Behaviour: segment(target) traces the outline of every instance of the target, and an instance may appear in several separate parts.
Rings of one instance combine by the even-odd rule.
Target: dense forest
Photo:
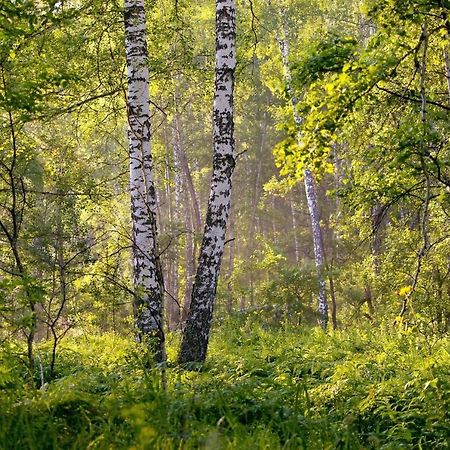
[[[401,449],[449,449],[450,439],[450,1],[439,0],[0,0],[0,449]]]

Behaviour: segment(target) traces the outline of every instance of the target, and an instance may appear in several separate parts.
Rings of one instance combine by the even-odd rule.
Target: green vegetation
[[[57,449],[70,448],[76,449],[225,448],[255,449],[260,448],[340,448],[352,449],[369,448],[396,449],[403,448],[446,449],[450,438],[450,343],[448,339],[428,338],[421,334],[381,325],[376,329],[370,328],[326,334],[317,329],[300,329],[288,325],[268,330],[250,316],[228,321],[217,329],[210,347],[210,357],[205,365],[190,369],[177,367],[173,362],[178,342],[170,342],[166,392],[161,387],[160,369],[147,370],[139,348],[131,341],[112,334],[70,337],[61,344],[55,381],[38,389],[32,387],[40,378],[38,367],[32,381],[26,371],[18,368],[14,354],[19,349],[11,347],[2,351],[0,375],[0,449]],[[45,373],[49,364],[49,347],[44,344],[37,349]]]

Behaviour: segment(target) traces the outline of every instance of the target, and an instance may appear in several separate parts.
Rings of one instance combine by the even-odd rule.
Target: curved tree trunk
[[[165,360],[164,334],[162,317],[164,293],[163,280],[156,240],[157,236],[156,218],[157,212],[157,201],[152,175],[152,159],[150,143],[149,80],[146,34],[146,21],[144,0],[125,0],[124,17],[125,21],[125,44],[128,75],[128,96],[127,101],[129,128],[130,180],[132,229],[133,249],[133,267],[135,298],[134,302],[135,322],[139,341],[146,340],[157,363]]]
[[[211,183],[211,189],[203,237],[188,319],[182,340],[179,358],[180,362],[204,361],[206,356],[220,266],[223,254],[231,195],[231,180],[235,165],[234,152],[235,147],[234,134],[233,109],[234,75],[236,62],[235,57],[235,0],[216,0],[216,67],[214,105],[213,113],[214,139],[213,173]]]

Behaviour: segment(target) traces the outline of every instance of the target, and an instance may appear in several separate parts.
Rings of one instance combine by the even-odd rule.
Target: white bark
[[[156,194],[152,177],[152,159],[150,143],[149,78],[146,36],[146,21],[144,0],[125,0],[124,16],[125,24],[125,44],[128,78],[128,94],[127,101],[129,128],[130,182],[133,252],[133,266],[135,299],[134,306],[138,340],[147,339],[157,362],[165,360],[163,324],[162,319],[162,310],[164,292],[162,276],[156,240],[157,235],[156,222],[157,207]]]
[[[320,224],[320,212],[318,204],[315,182],[314,177],[311,171],[307,169],[303,172],[307,202],[311,221],[314,248],[315,262],[317,270],[318,282],[318,305],[319,321],[323,329],[326,329],[328,320],[328,306],[326,284],[326,263],[322,230]],[[291,88],[292,78],[289,63],[289,45],[288,32],[282,12],[283,37],[278,39],[281,52],[282,60],[285,72],[285,76],[292,106],[294,111],[294,119],[298,127],[302,124],[302,120],[297,111],[298,100],[295,96]],[[298,135],[298,140],[300,145],[302,140],[300,132]]]
[[[316,190],[313,175],[311,171],[305,169],[304,174],[305,189],[312,229],[314,249],[315,261],[318,279],[318,304],[319,320],[322,327],[326,328],[328,320],[328,306],[326,284],[325,278],[326,266],[325,254],[323,240],[322,230],[320,224],[320,213],[318,205]]]
[[[213,115],[214,139],[213,173],[211,183],[211,189],[203,237],[189,315],[183,336],[179,358],[180,362],[201,361],[205,360],[216,293],[217,284],[224,246],[231,195],[231,180],[235,165],[234,152],[235,148],[234,133],[233,110],[234,75],[236,62],[235,53],[235,0],[216,0],[216,70]]]

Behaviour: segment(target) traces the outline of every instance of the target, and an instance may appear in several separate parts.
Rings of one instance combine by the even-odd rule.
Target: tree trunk
[[[183,146],[180,146],[180,152],[179,156],[180,160],[180,164],[183,171],[186,182],[186,187],[189,193],[191,199],[193,215],[193,222],[196,232],[200,233],[202,225],[199,203],[198,197],[193,182],[188,160]],[[179,126],[181,127],[181,123]]]
[[[233,302],[234,298],[233,291],[233,285],[232,278],[234,270],[235,254],[235,209],[233,199],[230,206],[229,220],[230,224],[229,229],[229,259],[228,263],[227,284],[227,293],[228,297],[227,300],[227,312],[231,313],[233,309]]]
[[[194,242],[193,229],[190,205],[189,202],[189,196],[187,191],[185,191],[185,218],[186,240],[186,261],[185,284],[185,294],[182,312],[182,322],[186,321],[189,313],[191,301],[193,280],[195,275],[195,261]]]
[[[326,264],[322,230],[320,224],[320,215],[314,178],[312,172],[307,169],[304,172],[304,178],[306,195],[312,229],[314,251],[318,280],[318,305],[319,321],[322,328],[326,329],[328,321],[328,307],[325,276],[326,276]],[[298,99],[293,94],[291,87],[291,76],[289,64],[289,50],[288,33],[283,16],[282,21],[284,36],[279,42],[286,79],[294,112],[294,118],[297,126],[300,126],[302,121],[297,112]],[[301,136],[299,132],[298,139],[301,142]]]
[[[157,235],[156,219],[157,211],[157,200],[152,175],[152,158],[150,144],[149,77],[146,35],[146,21],[144,0],[125,0],[124,18],[125,22],[125,43],[128,78],[128,94],[127,103],[129,127],[130,180],[133,256],[133,267],[135,298],[134,303],[135,320],[138,340],[146,342],[156,362],[165,362],[165,350],[162,314],[164,293],[162,273],[156,239]]]
[[[190,307],[193,280],[195,275],[195,254],[194,233],[200,231],[201,223],[199,204],[185,151],[183,145],[183,122],[180,114],[181,104],[181,100],[178,92],[176,90],[175,97],[175,116],[174,120],[175,146],[174,145],[176,167],[179,177],[177,185],[181,188],[178,197],[181,205],[181,197],[183,193],[184,209],[184,218],[186,238],[186,262],[184,303],[182,309],[178,303],[180,320],[185,323]],[[181,223],[181,217],[178,211],[178,219]]]
[[[183,177],[180,159],[181,147],[179,127],[179,118],[177,113],[174,119],[174,160],[175,176],[174,180],[175,194],[175,207],[173,211],[173,217],[175,228],[175,234],[173,242],[174,247],[172,281],[172,297],[170,300],[170,319],[169,324],[171,330],[175,330],[178,326],[180,322],[179,284],[179,232],[178,232],[181,222],[181,215],[180,211],[181,207],[181,201],[183,189]]]
[[[176,169],[172,170],[172,161],[176,166],[175,157],[167,152],[165,156],[164,177],[163,189],[161,191],[160,202],[165,206],[166,219],[164,222],[159,215],[157,220],[160,225],[160,232],[166,234],[171,241],[169,246],[166,250],[164,257],[161,258],[161,263],[164,279],[164,294],[165,300],[164,309],[166,312],[165,319],[168,329],[172,331],[172,304],[174,296],[174,287],[175,283],[174,278],[175,243],[172,239],[174,235],[174,228],[176,209],[173,204],[172,179],[172,171],[176,172]],[[166,130],[163,131],[165,148],[169,148],[171,144],[167,136]],[[166,224],[167,231],[164,229],[163,224]],[[172,153],[175,153],[175,149],[172,147]],[[161,208],[159,208],[159,214],[161,214]]]
[[[192,206],[191,214],[196,233],[200,233],[202,225],[201,216],[198,197],[194,185],[187,157],[183,144],[183,128],[182,119],[180,114],[181,104],[180,96],[178,91],[175,92],[175,126],[177,135],[177,139],[179,144],[178,149],[178,156],[179,162],[183,175],[185,185],[185,189],[187,189],[191,198]]]
[[[258,223],[258,213],[257,209],[260,196],[262,165],[266,140],[268,121],[268,113],[264,111],[263,120],[260,125],[260,131],[261,129],[258,156],[257,154],[258,161],[256,174],[252,197],[252,212],[250,217],[249,238],[248,237],[247,252],[248,262],[251,261],[251,257],[255,249],[254,247],[256,230]],[[250,305],[254,306],[254,269],[252,266],[249,275]],[[240,309],[245,309],[246,298],[242,294]]]
[[[326,264],[322,230],[320,224],[320,216],[315,185],[312,173],[308,170],[304,170],[304,175],[305,187],[308,206],[312,229],[315,260],[317,270],[318,282],[318,303],[319,321],[323,329],[326,329],[328,320],[328,307],[325,276],[326,274]]]
[[[337,305],[335,289],[333,276],[332,276],[330,272],[328,279],[329,278],[330,293],[331,303],[331,313],[333,330],[337,330],[338,326],[337,317]]]
[[[372,233],[371,244],[371,251],[373,259],[374,274],[377,278],[381,272],[381,266],[380,257],[382,244],[381,233],[381,228],[384,220],[384,216],[385,212],[383,207],[381,203],[377,202],[375,206],[371,208]]]
[[[227,223],[231,197],[231,180],[235,165],[234,152],[235,148],[233,110],[234,75],[236,62],[235,57],[235,0],[216,0],[216,66],[214,104],[213,112],[214,132],[214,147],[213,172],[203,239],[200,251],[199,261],[192,296],[191,308],[182,340],[179,358],[179,362],[205,361],[219,273],[224,247]]]

